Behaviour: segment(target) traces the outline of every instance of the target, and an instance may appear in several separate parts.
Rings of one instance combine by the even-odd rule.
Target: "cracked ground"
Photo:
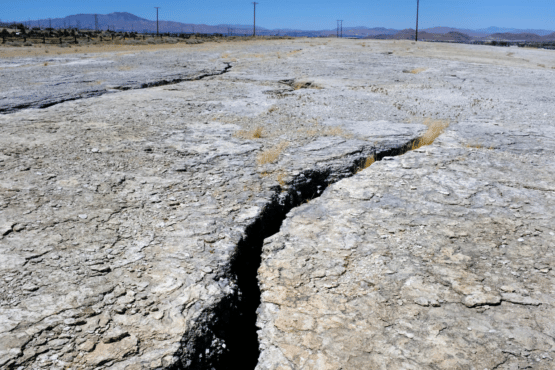
[[[260,357],[253,360],[259,369],[302,369],[553,368],[553,248],[555,244],[553,181],[555,55],[552,51],[512,48],[391,41],[299,39],[211,43],[140,52],[36,55],[22,47],[16,56],[2,58],[0,104],[5,114],[0,115],[0,329],[0,366],[4,368],[108,368],[112,369],[225,368],[230,349],[235,350],[245,334],[230,325],[230,314],[240,310],[243,290],[232,262],[237,258],[253,258],[241,247],[261,217],[276,206],[285,210],[306,202],[289,213],[279,232],[265,241],[258,278],[262,293],[258,319]],[[435,121],[447,126],[432,144],[415,148]]]

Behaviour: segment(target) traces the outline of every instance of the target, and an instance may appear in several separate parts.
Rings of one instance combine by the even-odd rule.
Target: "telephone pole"
[[[99,29],[98,19],[98,15],[96,14],[94,15],[95,21],[95,31],[98,31]]]
[[[156,8],[157,16],[157,37],[159,34],[159,26],[158,15],[158,11],[160,7],[154,7]]]
[[[257,2],[253,2],[254,8],[254,18],[253,33],[253,37],[256,36],[256,5],[258,4]]]
[[[417,4],[416,21],[416,25],[415,42],[419,41],[418,40],[418,26],[419,10],[419,0],[417,0]]]
[[[337,20],[337,37],[342,37],[342,24],[343,20]]]

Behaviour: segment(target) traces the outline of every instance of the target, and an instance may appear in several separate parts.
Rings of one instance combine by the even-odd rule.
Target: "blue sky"
[[[4,21],[52,18],[81,13],[93,13],[106,14],[112,12],[128,12],[152,20],[156,19],[154,6],[160,6],[160,19],[187,23],[224,24],[252,24],[252,5],[250,1],[237,0],[60,0],[0,0],[0,19]],[[343,19],[344,27],[362,26],[395,28],[400,29],[414,27],[416,0],[258,0],[257,11],[257,25],[268,28],[327,29],[334,29],[337,19]],[[555,30],[555,0],[420,0],[420,27],[425,28],[437,26],[445,26],[474,29],[485,28],[490,26]]]

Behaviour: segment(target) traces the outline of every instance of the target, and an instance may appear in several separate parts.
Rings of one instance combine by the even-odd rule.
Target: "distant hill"
[[[515,34],[526,33],[535,34],[540,36],[544,36],[549,34],[553,32],[553,30],[535,29],[523,29],[509,28],[491,27],[487,27],[489,28],[475,30],[475,31],[484,33],[484,34],[488,35],[502,33],[511,33]]]
[[[507,32],[505,33],[495,33],[490,35],[485,38],[487,40],[497,40],[518,41],[541,41],[545,39],[541,36],[536,34],[530,33],[511,33]]]
[[[433,27],[419,30],[419,39],[426,40],[453,41],[467,41],[471,39],[484,40],[508,40],[541,41],[555,40],[555,32],[546,30],[522,30],[510,28],[490,27],[476,30],[445,27]],[[159,31],[163,33],[167,32],[176,33],[215,33],[241,35],[247,35],[252,34],[252,25],[230,24],[220,24],[216,25],[196,24],[159,20]],[[100,30],[110,29],[119,31],[156,32],[156,21],[143,18],[127,12],[113,12],[115,13],[97,15],[98,25]],[[347,27],[343,26],[343,37],[373,38],[380,39],[414,39],[415,30],[411,29],[402,30],[380,27],[369,28],[365,26]],[[33,27],[39,26],[46,29],[51,24],[53,28],[70,28],[95,29],[95,14],[77,14],[61,18],[45,19],[23,22]],[[257,34],[268,35],[284,35],[317,37],[322,36],[326,37],[336,35],[338,29],[318,30],[280,29],[269,29],[257,26]]]

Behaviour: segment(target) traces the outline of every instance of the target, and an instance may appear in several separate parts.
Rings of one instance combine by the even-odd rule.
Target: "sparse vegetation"
[[[349,139],[353,137],[353,135],[349,133],[344,131],[342,127],[336,126],[327,126],[323,127],[317,123],[312,126],[307,128],[302,129],[298,129],[297,132],[302,135],[307,137],[328,136],[339,136],[344,138]]]
[[[416,68],[409,71],[411,72],[409,73],[414,74],[418,74],[427,70],[427,68]]]
[[[285,173],[283,172],[279,172],[276,178],[276,179],[281,187],[284,187],[286,184],[286,178],[287,178]]]
[[[235,133],[234,136],[239,138],[246,139],[259,139],[263,137],[263,128],[259,126],[251,130],[240,130]]]
[[[484,148],[484,146],[482,144],[478,143],[469,143],[465,146],[468,148],[472,148],[479,149]]]
[[[449,126],[449,120],[433,120],[429,118],[424,120],[423,124],[429,127],[422,137],[416,140],[412,145],[411,150],[417,149],[423,146],[432,144],[437,137],[442,134],[445,129]]]
[[[375,156],[373,155],[368,157],[367,157],[365,161],[360,168],[356,171],[357,173],[369,167],[374,163],[376,162]]]
[[[282,142],[270,148],[261,152],[257,157],[256,161],[258,165],[261,165],[274,162],[277,161],[281,153],[281,152],[290,144],[286,142]]]

